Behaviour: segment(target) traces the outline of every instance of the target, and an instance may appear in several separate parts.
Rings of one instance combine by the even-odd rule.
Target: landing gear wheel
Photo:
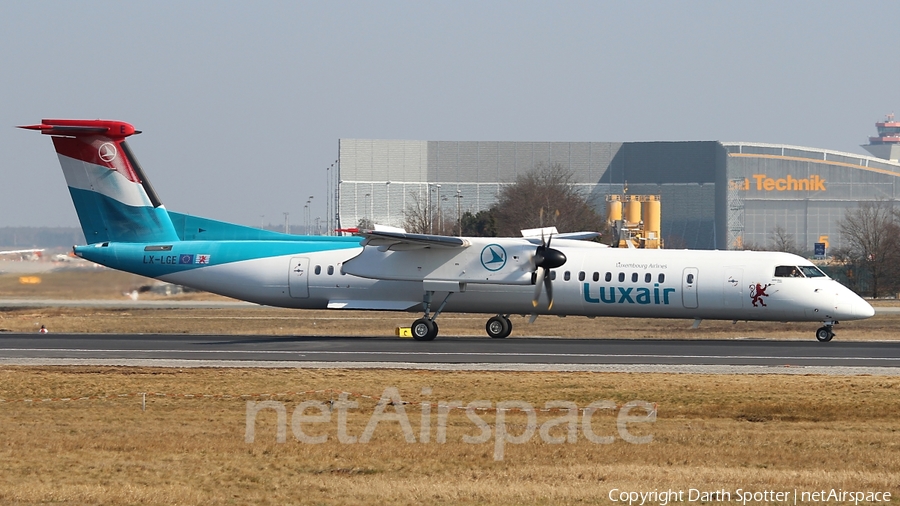
[[[505,338],[509,336],[512,330],[512,325],[508,318],[498,315],[489,319],[486,324],[486,331],[489,337],[494,338]]]
[[[412,334],[414,339],[420,341],[429,341],[433,340],[437,337],[438,329],[437,325],[431,320],[424,318],[420,318],[413,323],[411,328]]]
[[[823,326],[816,331],[816,337],[819,342],[829,342],[833,338],[835,334],[830,326]]]
[[[503,337],[505,338],[509,336],[513,330],[513,326],[511,322],[508,317],[504,317],[503,319],[507,325],[507,329]]]

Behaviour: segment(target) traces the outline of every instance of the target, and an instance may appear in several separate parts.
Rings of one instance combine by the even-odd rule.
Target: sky
[[[894,0],[874,2],[753,1],[536,2],[430,1],[326,2],[106,2],[0,1],[0,226],[78,226],[78,222],[50,138],[13,126],[38,123],[42,118],[100,118],[127,121],[144,132],[128,141],[167,209],[248,225],[283,222],[284,211],[299,225],[308,196],[313,195],[310,216],[325,219],[328,169],[337,158],[339,138],[481,141],[651,141],[710,140],[779,143],[867,154],[861,147],[887,113],[900,112],[900,67],[896,53],[900,4]]]

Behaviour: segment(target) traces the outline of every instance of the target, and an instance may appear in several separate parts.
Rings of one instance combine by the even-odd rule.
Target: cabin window
[[[624,282],[625,280],[625,273],[619,273],[618,278],[619,282]]]
[[[556,279],[556,271],[551,271],[550,273],[550,277],[551,281]]]
[[[631,279],[633,283],[636,283],[638,280],[638,273],[633,273]]]
[[[813,278],[816,277],[827,277],[821,270],[814,266],[799,266],[802,273],[807,277]]]
[[[687,284],[692,285],[694,282],[694,274],[691,273],[686,276],[686,280]]]
[[[585,272],[581,271],[580,273],[579,271],[579,275],[578,277],[579,281],[584,281],[585,279]]]
[[[775,277],[804,277],[799,268],[795,266],[777,266],[775,269]]]
[[[316,275],[320,275],[322,270],[320,265],[316,265],[314,271]]]
[[[599,280],[599,272],[594,272],[593,275],[593,280],[594,282],[598,282]]]
[[[329,265],[327,269],[327,274],[329,275],[333,275],[334,273],[334,266]]]
[[[564,276],[564,281],[569,281],[570,279],[570,271],[565,271]]]
[[[607,272],[605,275],[605,280],[606,282],[610,282],[612,278],[612,276],[610,272]]]
[[[658,282],[660,283],[664,283],[665,279],[665,275],[664,273],[660,273],[658,277]]]
[[[646,273],[645,276],[645,283],[650,283],[652,280],[652,274],[650,273]]]

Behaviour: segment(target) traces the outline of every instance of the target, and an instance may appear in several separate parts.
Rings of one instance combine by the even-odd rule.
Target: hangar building
[[[559,164],[573,172],[576,184],[592,197],[597,210],[605,214],[605,195],[627,193],[660,196],[662,207],[662,235],[668,248],[739,249],[749,244],[768,246],[776,226],[782,227],[800,247],[812,253],[814,242],[824,242],[831,248],[843,246],[838,223],[847,211],[862,202],[895,201],[900,193],[900,162],[815,148],[755,143],[707,141],[667,142],[567,142],[425,141],[341,139],[339,146],[339,166],[336,210],[342,227],[354,226],[367,217],[377,223],[400,226],[412,197],[436,203],[444,217],[490,208],[502,186],[514,182],[517,175],[538,167]]]

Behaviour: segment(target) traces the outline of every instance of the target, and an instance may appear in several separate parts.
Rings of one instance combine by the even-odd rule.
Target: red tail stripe
[[[55,119],[43,119],[41,124],[22,126],[20,128],[42,131],[40,133],[51,135],[60,135],[79,136],[103,134],[115,139],[121,139],[139,133],[131,124],[125,122],[110,120],[77,120]]]
[[[57,153],[64,156],[117,171],[135,184],[141,182],[139,178],[129,162],[121,145],[125,140],[121,138],[116,139],[102,135],[94,135],[90,137],[53,137],[53,142]]]

